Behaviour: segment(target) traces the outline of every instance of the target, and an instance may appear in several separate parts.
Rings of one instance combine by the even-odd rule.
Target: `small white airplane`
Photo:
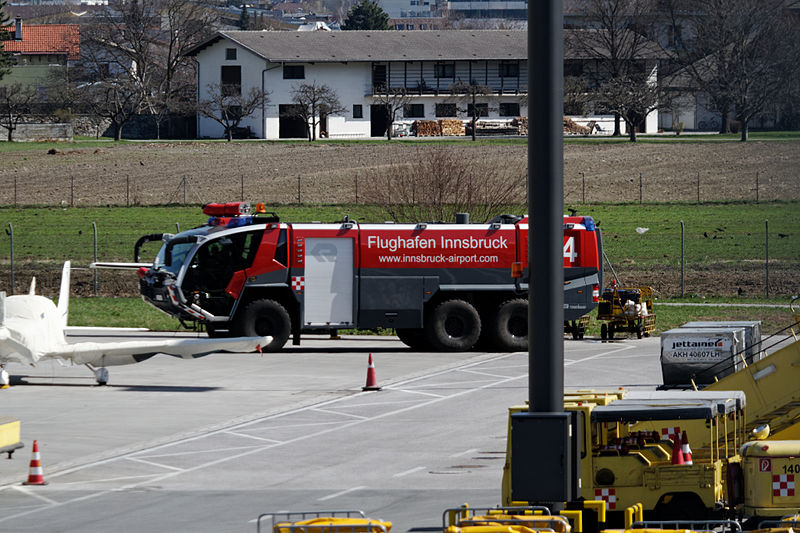
[[[104,367],[137,363],[160,353],[176,357],[191,359],[214,353],[225,352],[242,353],[260,351],[260,347],[272,341],[270,337],[245,337],[229,339],[213,339],[199,338],[132,341],[100,343],[88,342],[70,344],[66,340],[70,276],[70,262],[66,261],[63,268],[59,298],[57,307],[50,299],[35,294],[35,277],[32,281],[29,294],[6,296],[6,292],[0,292],[0,388],[7,388],[10,380],[6,365],[13,362],[34,366],[40,361],[56,359],[60,362],[86,366],[93,371],[98,384],[105,385],[108,381],[108,370]]]

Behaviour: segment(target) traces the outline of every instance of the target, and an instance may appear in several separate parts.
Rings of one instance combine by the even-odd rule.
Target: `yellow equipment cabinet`
[[[17,449],[22,448],[23,444],[20,440],[20,421],[13,418],[0,416],[0,453],[7,453],[9,460],[12,456],[13,452]]]
[[[744,479],[744,502],[743,513],[748,516],[765,517],[779,517],[795,513],[800,509],[800,441],[794,440],[786,441],[758,440],[746,443],[741,450]]]
[[[650,334],[656,329],[656,317],[654,310],[653,291],[652,287],[615,287],[603,291],[597,309],[597,320],[607,322],[601,325],[601,336],[602,340],[613,339],[616,332],[623,331],[636,334],[638,339]]]

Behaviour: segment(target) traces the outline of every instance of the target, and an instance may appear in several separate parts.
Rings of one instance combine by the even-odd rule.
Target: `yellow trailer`
[[[10,460],[14,451],[24,446],[20,439],[20,421],[13,418],[0,416],[0,453],[7,453]]]

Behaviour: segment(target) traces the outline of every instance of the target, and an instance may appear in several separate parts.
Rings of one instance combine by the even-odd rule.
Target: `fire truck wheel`
[[[502,303],[498,308],[495,319],[490,326],[492,329],[492,338],[495,348],[505,351],[519,351],[526,350],[528,346],[528,304],[526,299],[513,299]]]
[[[243,336],[273,336],[272,342],[262,348],[262,352],[274,352],[280,350],[287,341],[291,333],[291,319],[285,308],[279,303],[270,299],[262,299],[254,301],[247,305],[239,322],[238,333]]]
[[[401,342],[416,351],[428,351],[430,348],[425,338],[424,329],[409,329],[401,328],[396,330],[397,335]]]
[[[444,351],[466,351],[472,348],[479,339],[481,331],[481,322],[478,312],[471,304],[462,300],[452,299],[440,303],[429,316],[425,330],[426,339],[434,348]]]

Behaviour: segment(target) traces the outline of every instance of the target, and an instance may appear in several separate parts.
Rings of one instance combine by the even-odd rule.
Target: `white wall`
[[[301,84],[314,82],[326,85],[335,91],[341,103],[348,111],[341,116],[328,117],[328,131],[331,137],[369,137],[371,132],[370,111],[374,102],[371,96],[372,64],[367,62],[303,64],[306,78],[299,80],[283,79],[283,64],[271,63],[228,40],[224,39],[197,53],[199,99],[207,99],[207,85],[220,83],[220,65],[238,65],[242,67],[242,91],[246,94],[252,87],[263,88],[269,93],[269,101],[263,108],[241,122],[240,127],[249,127],[258,138],[279,139],[279,105],[293,103],[292,90]],[[427,95],[413,99],[413,103],[423,103],[426,120],[436,120],[435,103],[456,102],[448,93],[439,96]],[[213,119],[198,117],[198,138],[224,138],[224,128]],[[478,103],[489,103],[490,113],[487,119],[510,120],[514,117],[499,117],[498,108],[500,102],[520,102],[517,95],[479,97]],[[352,118],[353,104],[361,104],[364,118]],[[227,48],[237,48],[237,60],[225,60]],[[400,111],[397,120],[410,122],[417,119],[405,119]],[[521,105],[520,115],[527,116],[527,109]],[[458,118],[469,120],[462,112]]]

